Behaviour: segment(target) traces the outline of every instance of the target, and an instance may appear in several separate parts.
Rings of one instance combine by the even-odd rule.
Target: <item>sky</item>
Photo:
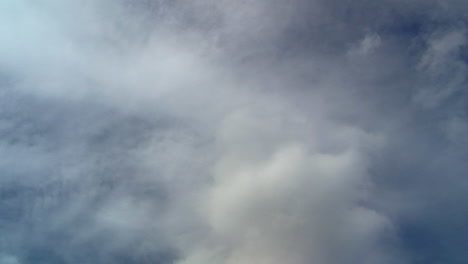
[[[395,264],[462,264],[468,261],[467,154],[467,23],[468,5],[463,0],[291,0],[190,0],[0,0],[0,264]]]

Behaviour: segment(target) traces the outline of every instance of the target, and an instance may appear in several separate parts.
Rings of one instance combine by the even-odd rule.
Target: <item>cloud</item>
[[[179,264],[316,263],[464,263],[466,238],[460,234],[466,227],[467,214],[462,205],[466,195],[466,132],[465,93],[466,49],[463,5],[462,1],[355,1],[351,2],[295,0],[288,4],[278,1],[89,1],[85,3],[49,0],[36,2],[23,0],[0,2],[0,205],[0,263],[175,263]]]
[[[416,95],[415,100],[425,107],[435,107],[445,100],[456,94],[466,81],[466,65],[461,57],[461,51],[466,48],[465,38],[466,34],[464,29],[460,29],[449,32],[446,32],[437,34],[428,40],[428,48],[422,57],[418,67],[430,76],[430,83],[426,84],[424,88],[420,89]],[[448,75],[450,80],[447,82]],[[441,83],[442,79],[445,82]]]
[[[214,169],[214,183],[209,186],[202,211],[211,232],[201,237],[199,241],[206,241],[207,245],[198,243],[194,251],[180,263],[307,263],[311,262],[330,263],[344,263],[348,261],[361,261],[365,263],[385,263],[397,260],[392,256],[384,253],[378,241],[393,231],[391,221],[379,213],[358,203],[366,197],[367,187],[366,167],[363,163],[360,151],[345,143],[344,149],[337,153],[323,153],[317,147],[314,139],[309,139],[309,143],[300,137],[283,135],[283,127],[311,134],[315,131],[296,130],[301,124],[289,124],[286,118],[281,123],[281,115],[258,115],[249,111],[241,111],[228,117],[221,129],[220,142],[225,149]],[[348,142],[356,141],[356,136],[367,137],[364,132],[358,131],[357,135],[349,134],[344,136]]]

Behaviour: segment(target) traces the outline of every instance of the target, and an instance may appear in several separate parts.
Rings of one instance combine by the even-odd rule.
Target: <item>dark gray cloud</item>
[[[56,1],[23,1],[0,2],[0,264],[65,263],[173,263],[178,264],[375,263],[465,263],[467,242],[466,87],[466,8],[464,1],[363,1],[216,1],[206,0],[184,1]]]

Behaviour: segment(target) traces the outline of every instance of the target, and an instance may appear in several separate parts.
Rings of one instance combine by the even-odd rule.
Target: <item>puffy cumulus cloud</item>
[[[164,1],[148,0],[92,1],[1,1],[0,7],[0,264],[17,263],[175,263],[179,264],[374,263],[466,263],[466,228],[467,212],[463,206],[466,195],[466,94],[465,9],[463,1],[299,1]]]
[[[385,216],[365,206],[369,185],[364,153],[352,143],[363,139],[368,142],[378,143],[375,137],[364,132],[346,133],[339,150],[332,153],[324,151],[314,130],[306,121],[296,122],[290,120],[290,113],[254,113],[251,109],[234,113],[225,120],[221,128],[219,139],[222,150],[213,172],[213,183],[207,187],[206,195],[202,199],[201,214],[210,231],[198,239],[198,243],[180,263],[311,263],[343,263],[358,261],[365,263],[390,263],[403,260],[393,254],[396,250],[391,221]],[[346,131],[348,127],[334,127]],[[336,140],[337,134],[330,137]]]

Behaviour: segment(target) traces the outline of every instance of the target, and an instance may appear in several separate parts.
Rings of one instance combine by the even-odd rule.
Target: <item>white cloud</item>
[[[392,224],[386,217],[370,209],[358,205],[369,190],[367,184],[366,166],[363,162],[364,154],[350,144],[341,153],[321,153],[314,145],[314,141],[321,139],[313,136],[315,131],[304,130],[304,125],[291,123],[288,119],[289,111],[270,115],[244,110],[227,117],[222,127],[219,142],[222,152],[214,170],[213,182],[207,189],[205,198],[201,200],[202,206],[201,214],[210,233],[204,233],[197,243],[188,249],[189,255],[180,262],[185,264],[200,263],[308,263],[312,262],[327,263],[344,263],[351,260],[360,261],[364,263],[389,263],[378,241],[387,232],[392,230]],[[296,135],[297,130],[312,137],[309,142]],[[353,141],[354,136],[350,134],[349,140]]]
[[[63,263],[154,263],[157,254],[174,254],[164,260],[181,264],[277,264],[407,263],[407,258],[401,251],[398,223],[392,210],[375,191],[386,189],[385,181],[395,177],[393,168],[404,168],[415,159],[430,160],[436,156],[412,150],[412,136],[427,128],[404,122],[419,120],[412,103],[432,108],[440,106],[465,83],[465,63],[459,60],[459,50],[465,46],[463,30],[444,31],[430,37],[416,67],[400,53],[412,40],[388,35],[407,25],[386,25],[395,20],[391,13],[412,14],[417,5],[415,0],[409,9],[397,10],[403,4],[389,4],[382,18],[365,9],[367,2],[337,6],[334,1],[293,2],[290,6],[276,1],[202,1],[169,3],[162,1],[147,2],[105,1],[50,1],[4,1],[0,6],[0,78],[7,77],[0,100],[0,182],[6,186],[0,192],[5,202],[0,204],[0,213],[17,207],[6,226],[17,227],[10,230],[0,228],[1,251],[9,237],[15,237],[4,252],[19,252],[17,257],[0,254],[0,264],[32,263],[30,251],[57,252]],[[456,145],[466,130],[459,115],[445,117],[443,133]],[[414,85],[398,66],[411,68],[421,79],[429,76],[426,87],[417,90],[411,103],[406,101],[407,88]],[[372,163],[379,159],[389,162],[381,169]],[[393,153],[387,140],[402,148]],[[401,198],[397,204],[419,204]],[[424,138],[414,138],[421,145],[428,145]],[[425,170],[419,166],[403,175]],[[20,187],[8,187],[11,182],[19,183]],[[379,22],[363,29],[373,19]]]

